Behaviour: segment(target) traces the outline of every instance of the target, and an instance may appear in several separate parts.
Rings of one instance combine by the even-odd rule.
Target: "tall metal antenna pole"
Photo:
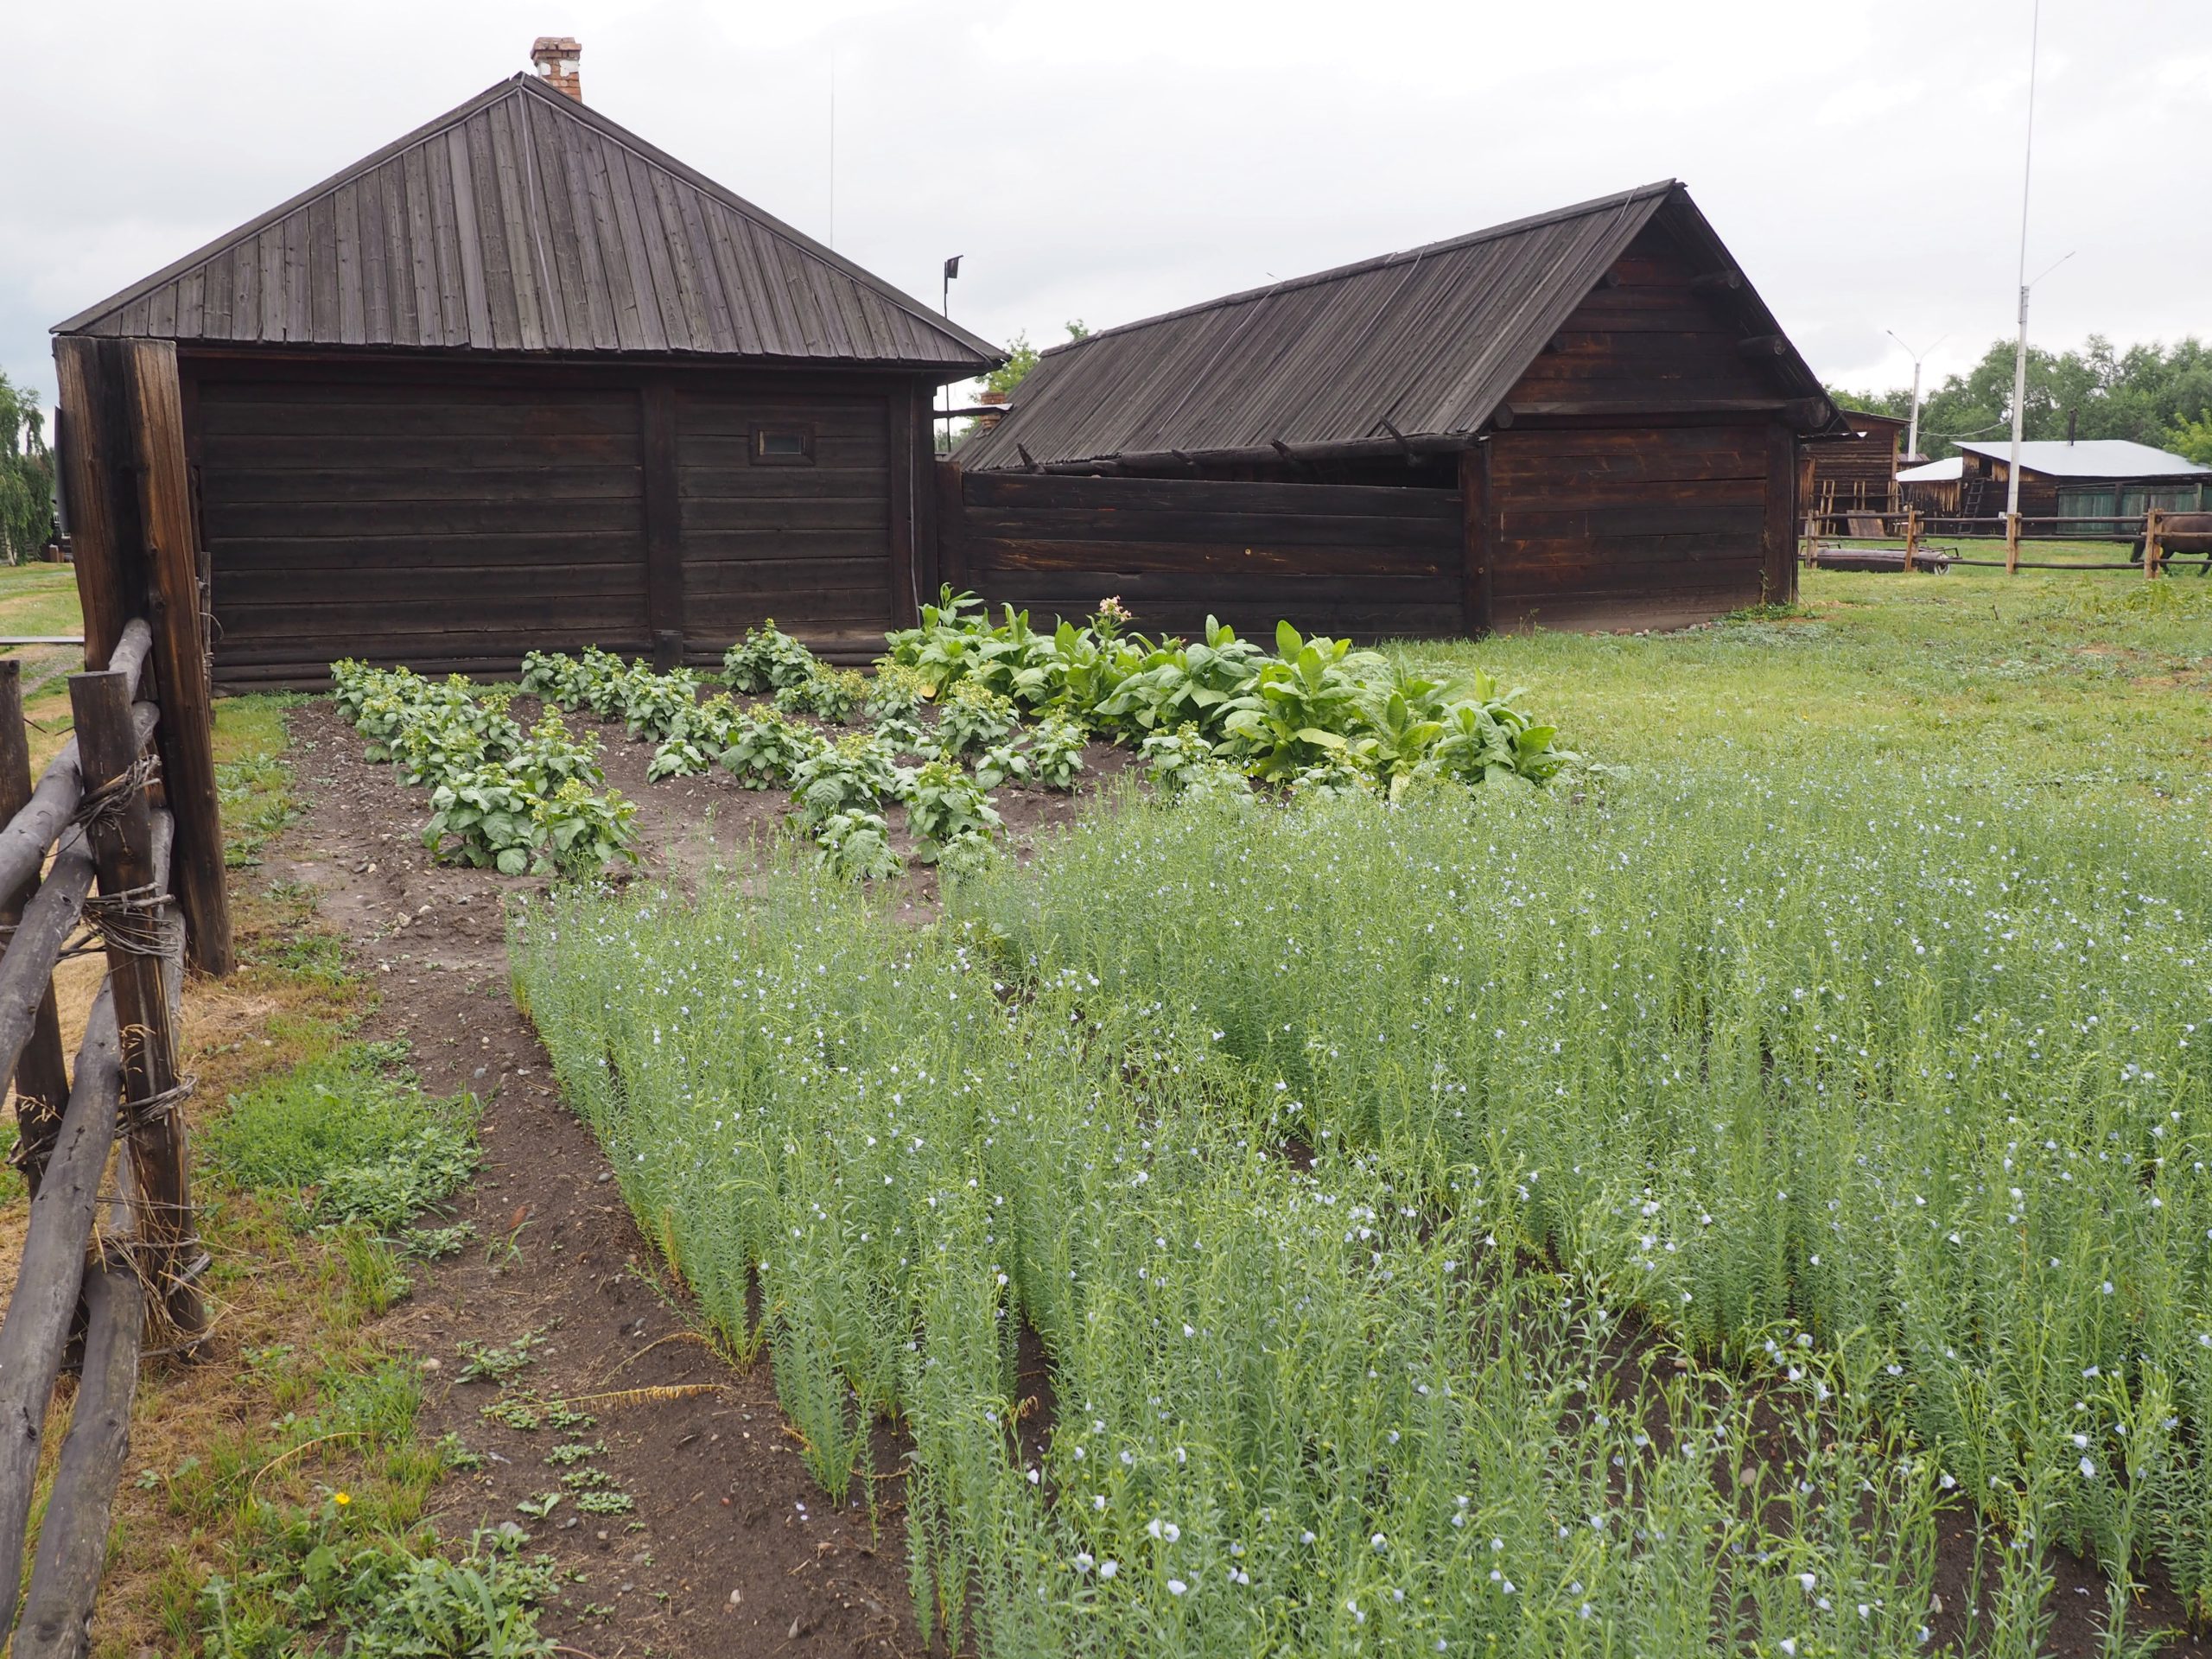
[[[2040,0],[2034,0],[2031,19],[2030,75],[2028,87],[2026,137],[2024,156],[2023,201],[2018,269],[2018,327],[2012,401],[2011,443],[2008,462],[2007,515],[2015,515],[2018,511],[2021,443],[2023,435],[2027,359],[2027,336],[2030,286],[2025,276],[2031,179],[2035,86],[2039,32]]]

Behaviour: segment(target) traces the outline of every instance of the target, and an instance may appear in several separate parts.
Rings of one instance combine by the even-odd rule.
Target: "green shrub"
[[[1071,791],[1084,766],[1084,753],[1089,739],[1080,726],[1063,717],[1049,717],[1038,726],[1033,734],[1028,759],[1031,775],[1048,790]]]
[[[671,738],[658,746],[646,771],[647,781],[659,781],[667,778],[704,774],[715,763],[715,756],[689,739]]]
[[[913,721],[928,700],[929,688],[920,675],[911,667],[887,658],[879,661],[874,676],[868,682],[863,707],[866,718],[875,727],[894,720]]]

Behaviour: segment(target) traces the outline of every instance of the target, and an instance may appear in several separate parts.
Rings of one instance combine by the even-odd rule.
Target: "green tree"
[[[51,458],[43,436],[43,426],[36,391],[13,386],[4,372],[0,372],[0,556],[10,564],[20,563],[43,545],[52,532],[54,491]]]
[[[1030,342],[1025,332],[1017,332],[1009,341],[1007,359],[1002,365],[982,377],[988,390],[1010,396],[1021,381],[1037,366],[1042,353]],[[1075,319],[1064,324],[1070,340],[1087,338],[1091,331],[1081,319]]]
[[[2031,346],[2028,357],[2023,436],[2040,440],[2064,439],[2070,414],[2081,439],[2123,438],[2190,454],[2183,441],[2212,443],[2212,429],[2190,441],[2198,426],[2212,426],[2212,349],[2191,335],[2168,348],[2154,341],[2119,351],[2102,335],[2091,335],[2082,349],[2056,353]],[[2014,342],[1999,340],[1968,371],[1951,375],[1923,397],[1921,448],[1932,459],[1956,453],[1957,441],[1999,441],[2010,434]],[[1906,416],[1911,405],[1909,388],[1877,392],[1832,388],[1829,394],[1840,406]]]

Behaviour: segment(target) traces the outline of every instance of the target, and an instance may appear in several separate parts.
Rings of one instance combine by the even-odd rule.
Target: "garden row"
[[[533,652],[523,660],[521,686],[550,706],[623,721],[631,740],[654,743],[649,780],[725,769],[747,787],[789,789],[796,821],[831,868],[852,879],[891,876],[901,869],[882,810],[900,803],[920,861],[975,861],[1002,827],[990,790],[1012,783],[1071,790],[1093,736],[1134,745],[1149,779],[1166,791],[1260,783],[1323,796],[1511,779],[1541,784],[1574,760],[1483,674],[1465,697],[1443,683],[1386,672],[1381,659],[1281,625],[1273,655],[1213,623],[1200,643],[1123,636],[1113,601],[1087,623],[1038,633],[1012,608],[994,626],[972,599],[946,592],[913,628],[892,634],[873,677],[828,665],[768,622],[726,652],[719,693],[690,669],[662,673],[592,647],[578,656]],[[345,661],[332,667],[340,710],[408,779],[434,791],[426,842],[442,855],[505,872],[597,873],[610,858],[634,857],[632,806],[604,785],[594,747],[577,743],[552,715],[527,734],[505,712],[505,693]]]
[[[2153,1562],[2198,1619],[2212,1614],[2212,1069],[2201,1011],[2212,980],[2212,872],[2178,815],[2002,783],[1834,777],[1814,758],[1746,776],[1737,760],[1621,780],[1599,804],[1552,791],[1421,792],[1403,801],[1216,791],[1176,810],[1116,804],[1018,866],[994,860],[925,930],[886,926],[879,906],[799,868],[744,891],[557,894],[518,924],[517,979],[569,1095],[607,1145],[631,1202],[734,1344],[766,1346],[812,1466],[833,1492],[868,1469],[869,1423],[894,1415],[912,1437],[907,1529],[921,1618],[987,1652],[1906,1653],[2036,1654],[2050,1624],[2049,1548],[2064,1544],[2103,1569],[2114,1648]],[[1042,1339],[1056,1414],[1023,1424],[1022,1327]],[[1938,1618],[1938,1542],[1967,1522],[1978,1542]]]

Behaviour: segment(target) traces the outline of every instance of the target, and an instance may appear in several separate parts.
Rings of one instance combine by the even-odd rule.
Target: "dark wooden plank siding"
[[[1512,429],[1491,439],[1495,543],[1491,563],[1495,626],[1580,628],[1675,626],[1760,601],[1771,578],[1773,441],[1767,423],[1593,429]]]
[[[1088,615],[1105,596],[1117,596],[1147,630],[1195,633],[1209,613],[1263,639],[1281,619],[1306,631],[1371,637],[1457,635],[1463,628],[1462,501],[1456,490],[991,474],[967,475],[939,490],[939,553],[948,576],[992,601],[1031,608],[1039,620]]]
[[[506,667],[531,647],[641,649],[647,644],[639,401],[633,390],[202,378],[198,385],[198,448],[204,522],[211,557],[219,677],[229,683],[311,677],[338,656],[365,655],[426,669]]]
[[[759,391],[683,391],[676,397],[676,472],[682,529],[683,608],[687,652],[716,655],[729,640],[769,617],[802,638],[835,639],[880,632],[893,623],[891,469],[894,461],[887,396],[813,396],[763,387]],[[814,437],[811,465],[761,465],[753,456],[753,433],[762,426],[803,429]]]

